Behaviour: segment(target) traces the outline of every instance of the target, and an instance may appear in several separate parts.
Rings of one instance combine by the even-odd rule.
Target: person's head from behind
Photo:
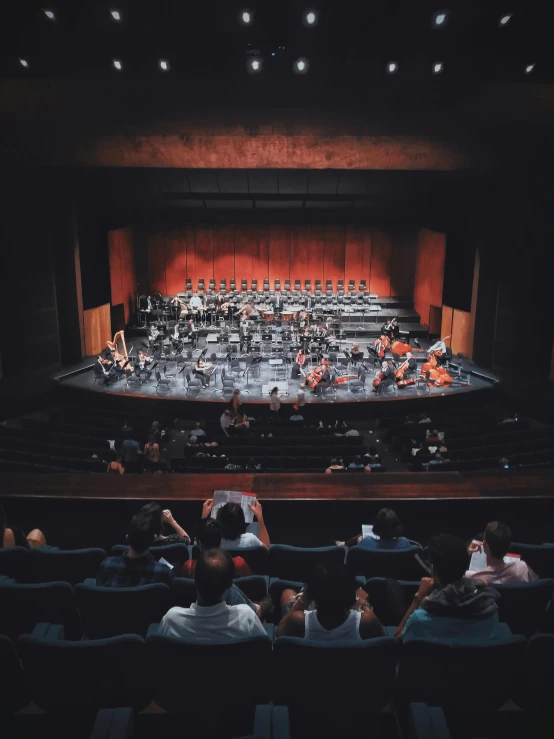
[[[358,466],[362,464],[362,458],[360,455],[356,455],[354,459],[354,464],[358,465]]]
[[[120,456],[118,453],[115,449],[111,449],[108,456],[109,462],[119,462],[120,460]]]
[[[140,508],[140,513],[146,516],[150,516],[153,533],[157,536],[161,533],[163,525],[163,508],[157,503],[151,502]]]
[[[493,521],[487,525],[484,536],[484,548],[486,553],[498,560],[502,560],[508,552],[511,545],[511,529],[505,524],[498,521]]]
[[[330,466],[337,466],[338,464],[338,459],[336,458],[332,458],[330,461]]]
[[[246,532],[247,525],[245,521],[244,512],[239,504],[228,502],[219,509],[217,513],[216,519],[222,531],[222,538],[229,540],[233,540],[237,539]]]
[[[373,533],[381,538],[397,538],[403,534],[403,526],[397,514],[391,508],[381,508],[374,519]]]
[[[439,461],[442,460],[442,456],[440,451],[437,450],[434,455],[434,458]]]
[[[378,456],[378,452],[375,446],[370,446],[368,451],[370,456]]]
[[[231,587],[235,573],[235,567],[231,555],[225,550],[212,548],[202,551],[195,567],[194,578],[198,594],[198,599],[206,606],[217,604],[223,600],[226,591]]]
[[[221,528],[217,521],[210,517],[199,520],[194,529],[194,534],[197,546],[202,550],[212,549],[221,547],[220,546],[222,535]]]
[[[271,391],[271,395],[277,395],[279,391],[279,389],[278,387],[274,387]]]
[[[154,540],[155,534],[151,516],[140,512],[132,518],[128,529],[127,538],[128,543],[135,553],[140,554],[146,553]]]
[[[464,542],[458,537],[448,534],[440,534],[431,538],[427,550],[432,570],[433,576],[436,582],[443,586],[447,585],[463,578],[468,568],[469,562],[469,556]]]
[[[350,575],[344,566],[329,568],[317,567],[314,574],[306,584],[306,589],[311,600],[315,601],[318,613],[323,615],[338,616],[351,609],[355,605],[358,585],[354,577]]]

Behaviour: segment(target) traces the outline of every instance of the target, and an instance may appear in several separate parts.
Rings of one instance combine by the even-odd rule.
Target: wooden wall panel
[[[136,306],[136,275],[134,237],[133,228],[129,226],[125,228],[109,231],[108,236],[111,295],[111,305],[124,304],[125,322],[128,322]],[[165,256],[156,257],[156,262],[163,266],[165,261]]]
[[[371,271],[369,288],[371,292],[378,295],[387,296],[391,295],[391,275],[392,253],[392,241],[390,235],[381,231],[373,231],[372,236],[371,267]],[[354,275],[347,275],[347,281],[356,276]]]
[[[441,306],[443,285],[446,237],[444,233],[435,232],[427,229],[421,229],[418,235],[414,283],[414,308],[420,314],[422,324],[428,325],[429,305]]]
[[[308,272],[308,259],[309,247],[306,238],[305,228],[301,226],[292,228],[291,237],[291,260],[290,275],[292,287],[294,287],[295,280],[299,279],[303,289],[305,279],[311,278]]]
[[[111,322],[110,304],[108,303],[98,307],[83,311],[85,342],[85,350],[86,356],[92,356],[100,354],[105,348],[107,340],[112,339]]]
[[[219,289],[220,280],[225,279],[228,287],[229,281],[235,274],[234,235],[234,225],[231,224],[213,225],[213,273],[216,283],[216,288]],[[207,274],[204,279],[209,279],[212,275]]]
[[[166,290],[168,295],[173,295],[185,290],[186,279],[188,275],[187,270],[187,234],[186,227],[170,230],[166,235],[165,244],[166,272]]]
[[[146,234],[147,251],[148,259],[148,275],[150,292],[158,291],[164,296],[166,293],[166,265],[165,242],[165,233],[158,231],[149,229]]]
[[[270,253],[269,230],[269,226],[259,226],[257,232],[257,249],[254,254],[253,259],[253,266],[252,277],[258,280],[259,289],[262,288],[264,280],[269,278],[269,265]]]
[[[284,286],[284,281],[291,278],[291,230],[290,226],[282,225],[269,225],[269,273],[270,287],[273,288],[275,279],[279,279],[283,288]]]
[[[325,227],[318,225],[309,225],[304,227],[304,231],[308,252],[307,258],[308,262],[308,268],[306,276],[311,282],[312,290],[315,289],[315,280],[323,281],[323,264],[325,236]]]
[[[213,259],[213,241],[212,226],[205,224],[194,224],[187,226],[187,277],[190,277],[193,283],[193,288],[196,290],[199,278],[203,278],[207,286],[213,275],[214,270]]]
[[[238,290],[242,279],[246,279],[249,289],[251,284],[254,254],[257,250],[258,238],[258,227],[253,225],[235,225],[235,276]]]
[[[472,317],[470,312],[455,310],[453,312],[452,336],[451,347],[453,356],[460,352],[467,356],[471,356],[473,345]]]
[[[442,305],[442,317],[440,334],[441,338],[448,336],[452,337],[453,315],[453,308],[445,305]],[[448,344],[446,345],[451,346],[451,338],[445,342]]]
[[[345,272],[344,277],[346,286],[350,279],[365,279],[369,290],[371,267],[371,250],[372,236],[371,232],[367,227],[361,226],[346,226],[345,265]],[[359,278],[355,277],[359,274]]]
[[[391,283],[390,285],[391,295],[404,297],[413,295],[413,288],[415,261],[417,238],[417,232],[413,229],[396,229],[391,233],[393,248],[391,270]]]
[[[334,225],[332,226],[325,226],[325,242],[323,260],[323,289],[325,289],[325,283],[327,279],[331,279],[334,287],[339,279],[344,279],[345,273],[346,247],[346,226]]]

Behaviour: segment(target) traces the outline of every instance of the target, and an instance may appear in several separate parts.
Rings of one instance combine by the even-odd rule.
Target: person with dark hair
[[[335,458],[330,459],[330,465],[325,469],[325,474],[333,474],[347,471],[341,459]]]
[[[125,470],[121,463],[121,459],[116,450],[112,449],[109,454],[108,463],[106,471],[107,474],[124,474]]]
[[[96,585],[107,587],[131,587],[160,582],[168,585],[172,584],[174,576],[171,568],[155,560],[150,550],[155,538],[152,516],[141,512],[132,517],[128,530],[127,539],[130,548],[122,555],[107,557],[101,564],[96,577]]]
[[[497,600],[500,594],[483,580],[465,578],[469,557],[464,541],[447,533],[431,537],[427,550],[432,576],[422,578],[419,588],[394,635],[405,641],[420,638],[458,643],[474,643],[479,640],[487,643],[500,637]]]
[[[354,577],[343,567],[330,572],[320,568],[312,582],[307,584],[298,594],[292,590],[284,590],[281,601],[286,612],[277,627],[277,636],[289,636],[304,637],[313,641],[332,643],[359,641],[365,639],[384,636],[384,629],[367,601],[367,593],[360,589]]]
[[[153,473],[160,470],[162,467],[161,457],[159,445],[155,440],[156,436],[150,435],[144,447],[144,457],[143,462],[145,469],[149,470]]]
[[[334,542],[339,546],[347,546],[349,547],[357,545],[362,548],[375,550],[376,549],[401,549],[412,546],[409,540],[403,536],[403,526],[396,512],[389,508],[381,508],[374,519],[371,535],[363,536],[363,534],[348,540],[346,542],[340,541]]]
[[[257,546],[270,547],[270,538],[265,523],[261,503],[255,498],[254,503],[249,506],[257,519],[259,527],[258,536],[248,532],[243,510],[239,504],[228,502],[217,511],[216,519],[221,528],[222,534],[221,547],[225,549],[236,549]],[[202,519],[210,516],[213,505],[213,499],[209,499],[203,504]]]
[[[201,552],[195,569],[194,578],[197,590],[197,600],[189,608],[175,607],[171,608],[162,619],[158,633],[162,635],[191,639],[207,643],[223,639],[252,636],[267,636],[261,622],[250,606],[245,604],[229,605],[225,602],[226,593],[233,584],[235,569],[231,555],[223,549],[209,549]]]
[[[221,528],[218,522],[214,518],[209,517],[200,519],[197,523],[194,530],[194,536],[196,544],[201,551],[214,548],[220,548],[222,536]],[[239,556],[233,558],[236,576],[241,577],[250,576],[252,572],[243,558]],[[190,559],[183,564],[184,577],[193,577],[197,560]]]
[[[356,455],[352,462],[349,464],[347,469],[351,471],[362,471],[365,473],[371,473],[371,466],[364,464],[361,455]]]
[[[163,510],[159,503],[152,502],[145,505],[141,508],[141,513],[151,516],[152,526],[154,532],[155,538],[152,546],[157,546],[182,543],[188,546],[191,542],[188,533],[177,523],[169,509]],[[174,533],[167,535],[162,534],[164,523],[173,529]]]
[[[511,559],[505,562],[504,557],[508,554],[512,541],[511,529],[504,523],[497,521],[493,521],[488,524],[485,530],[483,542],[473,541],[468,550],[470,554],[483,551],[486,556],[486,567],[475,570],[468,569],[465,576],[469,578],[483,579],[488,582],[495,583],[530,582],[539,579],[534,571],[523,561],[519,559]]]
[[[122,456],[123,464],[126,473],[136,473],[142,471],[141,457],[143,453],[138,442],[134,437],[134,432],[131,430],[125,434],[125,438],[122,445]]]

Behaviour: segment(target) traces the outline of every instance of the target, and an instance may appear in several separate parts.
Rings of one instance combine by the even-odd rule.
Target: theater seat
[[[131,739],[134,735],[134,716],[133,711],[129,708],[118,708],[114,709],[101,709],[98,713],[90,735],[89,739]]]
[[[24,635],[19,638],[17,646],[30,687],[34,702],[41,708],[49,713],[59,713],[77,715],[96,712],[101,708],[112,708],[127,706],[138,711],[143,709],[150,703],[152,696],[151,682],[154,676],[148,669],[145,641],[140,636],[128,634],[107,639],[74,642],[61,639],[46,638]]]
[[[260,575],[269,575],[269,552],[267,548],[257,546],[238,549],[227,549],[233,558],[238,557],[242,557],[247,563],[253,574]],[[198,559],[199,551],[195,545],[192,551],[192,559]]]
[[[414,555],[422,553],[421,547],[417,546],[396,550],[374,550],[366,549],[355,546],[349,549],[346,559],[347,567],[352,574],[363,576],[367,578],[376,577],[389,577],[401,580],[420,580],[426,573],[416,560]]]
[[[136,634],[145,637],[151,623],[159,623],[172,604],[171,592],[167,584],[155,583],[136,587],[122,588],[98,587],[93,580],[75,586],[75,592],[84,632],[89,639],[101,639],[124,634]]]
[[[290,715],[291,731],[292,736],[350,736],[371,724],[372,719],[392,698],[399,643],[393,638],[377,638],[346,645],[333,643],[324,644],[297,637],[280,637],[275,640],[273,658],[274,685],[273,698],[274,704],[288,706]]]
[[[277,544],[271,546],[269,552],[269,573],[271,577],[304,582],[312,576],[316,566],[320,565],[324,567],[336,567],[344,564],[345,551],[343,547],[334,546],[314,548],[304,548]]]
[[[550,543],[535,545],[513,542],[510,547],[511,552],[520,554],[522,559],[527,563],[540,578],[547,578],[554,577],[554,544]]]
[[[0,549],[0,575],[4,575],[18,581],[24,582],[29,580],[30,576],[30,559],[31,553],[23,547],[11,547],[13,548]]]
[[[494,711],[509,700],[523,669],[526,639],[518,635],[493,643],[478,643],[474,645],[446,644],[419,639],[415,639],[403,644],[400,653],[395,700],[402,704],[413,702],[421,702],[450,709],[473,713]],[[477,688],[476,675],[485,664],[483,678],[487,680]]]
[[[48,551],[36,549],[31,552],[31,576],[33,582],[41,582],[64,581],[73,585],[88,578],[95,577],[101,563],[106,557],[106,552],[98,548],[83,549],[60,551]]]
[[[544,579],[526,583],[492,584],[502,596],[498,602],[499,610],[499,619],[509,625],[511,630],[515,634],[520,634],[529,637],[542,627],[545,620],[547,607],[551,600],[554,592],[554,579]]]
[[[14,638],[26,633],[30,634],[38,623],[47,622],[63,625],[68,638],[77,639],[81,637],[82,631],[75,595],[72,587],[67,582],[54,582],[50,583],[30,584],[13,583],[0,585],[0,632]]]
[[[521,687],[522,691],[514,698],[519,705],[534,713],[547,714],[554,720],[554,634],[539,634],[534,636],[529,640],[525,657],[525,670]]]
[[[168,544],[170,545],[154,546],[150,550],[154,558],[158,560],[163,557],[168,562],[174,565],[183,565],[189,558],[189,553],[187,545],[183,544]],[[129,549],[128,545],[113,545],[110,551],[111,556],[123,555]]]
[[[14,645],[11,639],[4,635],[0,635],[0,717],[14,713],[29,704],[30,700],[29,688],[18,656]]]

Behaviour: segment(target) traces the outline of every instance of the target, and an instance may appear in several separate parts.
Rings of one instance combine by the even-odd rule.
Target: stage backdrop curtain
[[[129,321],[131,315],[135,309],[136,291],[135,240],[132,226],[108,232],[111,293],[111,306],[123,304],[125,313],[125,323]],[[153,244],[149,244],[149,266],[151,262],[153,272],[157,268],[156,281],[164,285],[165,293],[165,271],[166,267],[165,248],[165,238],[158,237]]]
[[[301,280],[303,288],[306,279],[310,279],[313,290],[317,279],[321,281],[324,290],[327,278],[332,280],[334,290],[338,280],[343,279],[346,288],[352,278],[357,286],[365,279],[367,288],[378,295],[411,297],[414,289],[414,271],[418,255],[422,262],[418,273],[420,281],[419,290],[422,320],[426,323],[429,303],[438,295],[437,306],[442,304],[442,270],[444,263],[444,235],[425,232],[430,235],[418,240],[417,230],[397,227],[377,228],[365,225],[344,225],[220,224],[194,223],[177,227],[152,224],[135,226],[135,235],[146,246],[149,290],[171,295],[184,289],[187,277],[191,279],[195,290],[202,277],[207,287],[211,278],[215,278],[218,289],[220,279],[235,279],[238,289],[243,278],[247,280],[249,288],[252,279],[257,279],[260,290],[268,278],[272,289],[277,278],[283,288],[286,279]],[[428,278],[424,262],[442,248],[442,258],[438,260],[439,270],[433,268]]]

